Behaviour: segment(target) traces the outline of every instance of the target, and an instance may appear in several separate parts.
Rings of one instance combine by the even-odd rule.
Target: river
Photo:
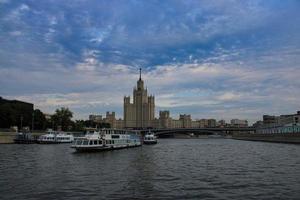
[[[0,199],[232,199],[300,199],[300,145],[244,141],[225,139],[160,139],[157,145],[139,147],[135,148],[95,153],[74,153],[69,144],[49,145],[40,145],[36,144],[28,145],[0,145]]]

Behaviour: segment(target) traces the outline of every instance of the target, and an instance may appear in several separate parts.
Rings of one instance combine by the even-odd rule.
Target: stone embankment
[[[300,144],[300,133],[290,133],[278,134],[280,133],[274,134],[248,134],[250,133],[245,134],[239,133],[240,134],[235,134],[231,137],[234,139],[242,140],[259,141],[272,142],[285,143],[289,143]]]

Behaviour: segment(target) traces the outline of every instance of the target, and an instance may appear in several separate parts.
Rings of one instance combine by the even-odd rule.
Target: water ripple
[[[295,145],[240,141],[225,139],[201,139],[197,140],[163,139],[156,145],[117,151],[103,152],[91,154],[74,154],[68,145],[0,145],[0,191],[1,199],[144,199],[253,199],[299,199],[300,177],[300,146]]]

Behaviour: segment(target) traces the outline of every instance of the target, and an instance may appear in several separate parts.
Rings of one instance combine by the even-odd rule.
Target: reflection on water
[[[51,145],[0,145],[0,189],[1,199],[39,199],[46,198],[58,199],[62,198],[73,199],[298,199],[300,195],[300,146],[296,145],[240,141],[225,139],[160,139],[159,144],[128,149],[93,153],[73,153],[73,149],[69,148],[69,144]]]

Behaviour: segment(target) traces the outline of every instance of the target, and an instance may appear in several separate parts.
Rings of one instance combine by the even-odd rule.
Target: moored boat
[[[17,133],[17,134],[14,139],[14,143],[19,144],[32,144],[37,142],[37,137],[35,137],[29,132],[21,132]]]
[[[139,135],[135,133],[137,132],[127,130],[107,129],[102,129],[104,130],[96,131],[90,131],[83,137],[79,137],[75,138],[74,142],[70,148],[74,148],[77,152],[85,152],[100,151],[118,149],[126,148],[135,147],[141,146],[141,141]]]
[[[46,134],[40,136],[37,140],[38,143],[43,144],[52,144],[67,143],[71,143],[75,140],[74,139],[73,135],[64,133],[62,132],[57,132],[50,129],[51,130],[48,130]]]
[[[157,144],[157,139],[155,135],[153,135],[155,134],[149,131],[144,137],[143,143],[146,144]]]

